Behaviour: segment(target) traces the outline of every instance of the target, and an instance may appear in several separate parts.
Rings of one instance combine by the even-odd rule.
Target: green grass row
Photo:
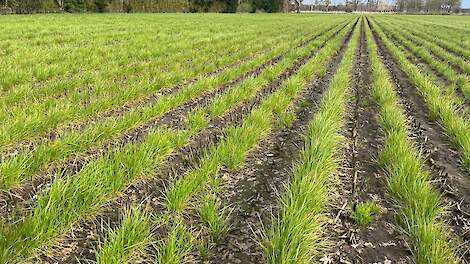
[[[459,151],[462,157],[461,161],[464,168],[470,172],[470,124],[464,117],[460,116],[456,107],[442,92],[440,88],[434,84],[432,80],[421,72],[417,66],[408,61],[402,51],[394,45],[376,24],[372,18],[373,29],[377,34],[386,47],[393,58],[422,96],[432,118],[436,119],[440,124],[447,135]]]
[[[117,228],[108,231],[107,235],[99,245],[95,252],[96,264],[116,264],[135,263],[142,260],[140,257],[144,255],[148,246],[152,244],[153,239],[151,231],[151,216],[146,209],[138,207],[134,207],[124,211]]]
[[[386,21],[388,27],[392,27],[403,34],[407,38],[414,43],[423,47],[429,50],[433,55],[437,57],[441,60],[452,64],[459,68],[461,72],[466,74],[470,74],[470,64],[466,60],[461,57],[454,54],[441,47],[435,43],[424,39],[417,36],[407,27],[411,26],[407,24],[403,24],[395,25],[390,23],[390,21],[381,18],[377,21]]]
[[[424,162],[409,136],[408,125],[408,120],[399,103],[387,70],[378,57],[377,47],[374,41],[369,27],[367,25],[367,43],[372,73],[372,96],[378,105],[380,125],[384,138],[383,145],[378,158],[378,162],[388,174],[387,181],[388,190],[397,207],[397,221],[407,238],[408,244],[414,257],[414,263],[458,263],[453,246],[449,241],[450,237],[441,218],[444,209],[438,192],[431,186],[429,173],[424,167]]]
[[[468,18],[464,17],[454,17],[441,19],[441,17],[437,16],[432,16],[431,20],[428,20],[427,17],[419,16],[414,17],[407,17],[399,22],[406,22],[413,25],[418,25],[430,31],[432,31],[433,35],[441,39],[444,39],[464,49],[470,48],[470,37],[468,36],[470,23],[468,23]]]
[[[189,171],[182,177],[173,183],[167,190],[165,203],[168,213],[164,213],[163,217],[170,215],[168,226],[169,234],[160,244],[157,263],[175,264],[181,262],[186,254],[190,252],[196,244],[195,235],[190,232],[191,228],[183,224],[183,216],[188,213],[188,209],[196,209],[201,221],[205,226],[210,240],[210,245],[215,244],[220,241],[223,236],[228,230],[227,217],[223,208],[219,208],[215,196],[221,191],[219,186],[220,180],[218,173],[221,168],[226,168],[231,171],[239,169],[243,164],[249,152],[259,143],[261,139],[267,136],[273,128],[274,124],[291,103],[308,81],[322,72],[326,63],[339,49],[346,33],[351,30],[352,23],[343,33],[331,40],[328,44],[316,57],[300,68],[297,74],[291,77],[282,84],[279,90],[270,96],[256,109],[251,112],[240,126],[227,129],[225,139],[216,146],[211,146],[197,167]],[[189,245],[183,242],[193,241]]]
[[[76,175],[58,176],[53,182],[51,186],[40,194],[37,201],[26,216],[13,222],[2,222],[0,228],[0,260],[4,263],[14,263],[28,257],[41,248],[45,247],[60,236],[79,220],[90,217],[111,200],[120,195],[123,190],[132,183],[142,177],[152,177],[166,157],[177,148],[186,144],[191,137],[207,126],[207,117],[198,114],[198,118],[187,118],[187,128],[182,130],[158,129],[153,131],[140,143],[129,144],[109,152],[105,155],[89,163]],[[265,123],[259,123],[267,116],[266,110],[262,109],[251,115],[245,120],[251,120],[249,128],[256,132]],[[238,148],[227,158],[232,162],[236,162],[236,154],[242,150]],[[283,98],[270,99],[271,107],[276,107]],[[236,128],[227,131],[227,135],[239,133],[241,128]],[[225,141],[228,149],[236,138],[231,141]],[[242,143],[247,148],[246,143]]]
[[[197,38],[181,39],[180,41],[189,45],[184,47],[170,45],[176,40],[170,39],[167,43],[160,39],[158,48],[148,49],[130,44],[128,48],[119,47],[119,51],[113,54],[114,58],[108,58],[109,62],[104,63],[105,58],[89,53],[89,48],[83,48],[82,54],[75,56],[70,56],[62,60],[80,67],[76,70],[68,65],[46,65],[40,64],[40,71],[52,71],[57,68],[59,72],[55,78],[49,78],[47,73],[37,73],[44,77],[38,79],[37,77],[29,78],[30,82],[11,88],[9,92],[1,98],[0,105],[21,106],[29,102],[38,103],[61,96],[70,100],[78,96],[77,92],[85,90],[89,87],[93,87],[93,97],[105,94],[113,94],[121,89],[116,89],[116,85],[131,86],[137,78],[141,80],[145,78],[151,80],[149,73],[161,72],[167,79],[163,84],[173,81],[181,81],[201,73],[208,72],[235,60],[260,51],[267,41],[272,45],[272,40],[279,38],[285,41],[290,41],[294,34],[279,35],[274,28],[260,33],[255,29],[247,30],[246,35],[240,36],[234,33],[228,34],[224,30],[211,36],[211,38]],[[127,53],[134,51],[146,52],[146,57]],[[93,61],[93,68],[83,64],[88,60]],[[169,78],[168,73],[175,69],[179,70]],[[15,113],[12,109],[6,109],[2,107],[3,111]],[[259,41],[255,42],[254,36],[259,36]],[[97,46],[95,51],[107,46]],[[30,91],[33,82],[35,89]]]
[[[381,17],[376,21],[385,22],[387,28],[393,28],[402,34],[402,36],[406,38],[417,45],[419,45],[429,50],[433,55],[437,57],[442,61],[450,63],[454,65],[459,68],[462,72],[466,74],[470,74],[470,64],[466,60],[461,57],[456,55],[441,47],[435,43],[424,39],[417,36],[409,29],[410,25],[408,24],[397,24],[385,19]]]
[[[228,70],[219,75],[201,80],[189,86],[182,89],[176,94],[162,97],[152,105],[139,109],[133,109],[120,118],[113,118],[94,125],[80,132],[70,132],[60,136],[54,141],[38,146],[33,150],[20,153],[11,159],[2,161],[0,165],[0,189],[9,189],[21,183],[34,177],[40,170],[54,162],[63,160],[71,156],[98,146],[108,140],[119,137],[122,133],[160,116],[194,98],[216,89],[221,85],[255,68],[260,64],[268,60],[283,50],[281,45],[280,50],[276,50],[234,68]],[[229,97],[229,99],[215,99],[210,111],[212,115],[220,113],[249,95],[253,95],[262,85],[266,84],[287,68],[298,59],[307,56],[312,48],[316,48],[326,41],[337,30],[344,25],[340,24],[305,47],[291,50],[282,61],[265,69],[259,77],[250,77],[231,89],[235,91],[221,96]],[[241,95],[234,90],[246,91]]]
[[[461,90],[466,100],[470,100],[470,84],[465,74],[460,74],[456,73],[452,67],[447,63],[440,60],[436,59],[434,55],[430,52],[423,46],[417,46],[411,41],[404,37],[404,32],[401,32],[392,27],[390,24],[384,25],[378,23],[382,29],[389,37],[394,39],[398,42],[400,46],[408,49],[416,56],[420,58],[450,82],[452,86],[458,86]]]
[[[144,64],[155,61],[166,62],[167,54],[178,53],[183,60],[197,59],[197,56],[193,56],[194,52],[201,49],[206,50],[210,42],[219,42],[222,38],[228,43],[235,41],[244,35],[245,31],[239,29],[244,28],[247,33],[255,31],[259,32],[268,31],[284,30],[286,24],[281,21],[271,22],[252,18],[240,19],[233,17],[223,19],[227,23],[223,23],[221,17],[200,17],[196,20],[192,17],[184,17],[172,15],[140,17],[136,19],[121,17],[104,17],[93,26],[83,26],[83,20],[95,18],[91,15],[72,18],[56,16],[43,16],[32,23],[21,25],[25,28],[30,25],[36,28],[36,34],[31,37],[31,41],[20,39],[24,36],[19,32],[11,33],[18,38],[8,45],[2,41],[4,51],[0,76],[11,77],[16,81],[11,84],[7,81],[11,78],[1,78],[4,89],[15,83],[26,83],[47,79],[53,76],[60,78],[54,71],[59,71],[60,75],[66,74],[72,76],[77,73],[99,69],[106,69],[109,65]],[[62,41],[57,43],[38,33],[56,25],[62,19],[69,30],[57,35],[52,35],[52,38],[72,38],[66,44]],[[9,28],[8,17],[3,23],[6,32]],[[39,48],[34,45],[34,41],[46,44]],[[216,54],[222,50],[213,49],[207,52]],[[308,21],[298,21],[305,26]],[[89,35],[90,27],[95,34]],[[62,32],[66,30],[60,23]],[[314,18],[309,22],[314,22],[318,19]],[[225,39],[232,35],[234,39]],[[116,25],[111,29],[108,25]],[[41,20],[46,24],[40,25]]]
[[[178,52],[174,52],[169,55],[161,56],[160,64],[168,66],[168,71],[150,67],[118,67],[119,71],[126,71],[116,74],[110,69],[106,74],[97,75],[100,81],[96,83],[91,80],[83,87],[79,87],[78,90],[65,92],[67,98],[46,97],[40,96],[36,103],[30,102],[27,108],[23,105],[13,106],[5,103],[0,118],[5,121],[0,126],[0,145],[7,145],[52,130],[65,123],[76,122],[90,116],[93,116],[126,103],[175,85],[183,80],[188,80],[207,71],[205,62],[215,55],[204,51],[199,55],[195,50],[191,57],[191,61],[186,67],[175,62],[175,56],[180,56]],[[228,42],[216,42],[212,45],[205,45],[206,49],[227,51],[226,55],[239,46],[245,46],[247,49],[239,49],[244,52],[234,52],[226,58],[226,64],[254,55],[258,51],[265,50],[273,45],[276,38],[259,36],[264,41],[249,43],[244,39]],[[287,44],[294,42],[300,37],[294,33],[288,35],[294,39],[284,38],[279,42]],[[173,63],[164,63],[171,60]],[[214,69],[217,64],[212,64]],[[220,58],[225,56],[214,56]],[[159,73],[156,77],[155,72]],[[123,76],[118,78],[115,76]]]
[[[457,39],[453,39],[440,32],[434,28],[428,28],[424,26],[419,22],[414,21],[406,24],[403,26],[407,27],[412,34],[419,37],[431,42],[435,43],[459,56],[462,56],[466,61],[470,60],[470,51],[462,47],[454,41]]]
[[[45,72],[36,74],[46,76],[42,78],[34,77],[30,82],[13,87],[1,98],[2,112],[13,112],[18,111],[18,107],[23,106],[27,103],[39,104],[48,99],[59,97],[70,100],[80,91],[82,92],[89,87],[93,88],[94,96],[106,93],[111,94],[117,83],[128,86],[130,82],[124,78],[150,78],[142,70],[154,72],[161,71],[165,73],[178,68],[181,72],[174,76],[175,80],[187,77],[191,77],[188,71],[188,56],[195,58],[190,62],[194,68],[195,73],[222,65],[240,53],[251,51],[240,44],[244,41],[248,42],[247,48],[253,46],[250,40],[259,32],[248,32],[248,37],[236,38],[229,41],[224,38],[215,38],[209,43],[194,43],[203,46],[199,48],[193,48],[191,54],[180,54],[177,50],[165,51],[156,49],[152,50],[150,59],[136,58],[132,55],[122,55],[123,59],[115,58],[105,65],[103,57],[100,61],[96,61],[92,64],[100,69],[89,68],[85,65],[81,65],[80,69],[75,70],[66,65],[41,65],[41,71]],[[219,52],[215,53],[215,50],[220,48],[231,49],[240,47],[240,51],[234,51],[235,55]],[[218,56],[202,69],[203,64],[199,63],[201,59],[213,57]],[[82,60],[78,55],[77,58],[69,57],[64,61],[71,63]],[[57,71],[56,78],[46,77],[48,71]],[[261,38],[259,45],[270,38],[265,34]],[[15,110],[5,109],[5,105],[16,106]],[[34,85],[35,89],[31,91],[30,86]],[[163,56],[164,52],[169,52],[167,56]],[[196,56],[200,52],[205,56]],[[166,82],[175,81],[170,79]],[[64,75],[68,72],[70,76]],[[122,50],[132,50],[130,48]],[[237,36],[228,36],[233,38]]]
[[[274,219],[272,224],[265,232],[261,243],[263,247],[266,263],[312,263],[319,252],[323,248],[325,239],[322,230],[327,219],[325,214],[330,195],[334,188],[333,183],[334,176],[338,168],[338,162],[340,158],[342,137],[341,133],[344,123],[344,117],[349,98],[350,73],[354,62],[354,57],[359,40],[360,24],[355,30],[336,73],[323,97],[318,111],[309,123],[306,131],[304,148],[301,153],[299,161],[295,165],[292,177],[286,185],[286,190],[281,196],[279,203],[279,215]]]

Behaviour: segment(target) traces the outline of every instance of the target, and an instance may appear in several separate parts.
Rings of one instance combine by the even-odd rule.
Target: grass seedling
[[[355,206],[352,211],[351,215],[352,219],[358,224],[361,225],[366,225],[370,223],[374,220],[375,216],[380,213],[380,208],[374,203],[376,202],[369,201],[361,203],[360,203]]]

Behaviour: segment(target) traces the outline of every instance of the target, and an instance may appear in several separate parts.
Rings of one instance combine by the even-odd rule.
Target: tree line
[[[279,12],[282,8],[282,2],[287,0],[0,0],[0,10],[3,13],[27,13],[60,12],[125,12],[129,13],[134,12],[224,12],[233,13],[238,11],[243,12]]]
[[[461,4],[461,0],[345,0],[345,2],[337,5],[335,10],[331,0],[315,0],[313,4],[309,5],[304,5],[302,0],[0,0],[0,13],[37,13],[60,12],[124,12],[128,13],[135,12],[225,12],[229,13],[240,12],[288,12],[294,10],[311,10],[313,9],[321,11],[339,10],[348,11],[383,11],[441,13],[448,12],[458,12]],[[337,9],[341,5],[344,9]]]

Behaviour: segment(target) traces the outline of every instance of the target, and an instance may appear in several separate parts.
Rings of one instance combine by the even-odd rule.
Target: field
[[[326,263],[470,263],[470,16],[415,16],[359,14],[245,15],[202,14],[50,15],[0,16],[0,50],[0,263]]]

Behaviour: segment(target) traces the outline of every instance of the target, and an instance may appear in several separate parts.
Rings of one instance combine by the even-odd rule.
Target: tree
[[[297,13],[300,13],[300,7],[303,1],[304,0],[294,0],[294,5],[295,3]]]
[[[281,0],[282,2],[282,4],[281,11],[285,13],[289,12],[289,0]]]

